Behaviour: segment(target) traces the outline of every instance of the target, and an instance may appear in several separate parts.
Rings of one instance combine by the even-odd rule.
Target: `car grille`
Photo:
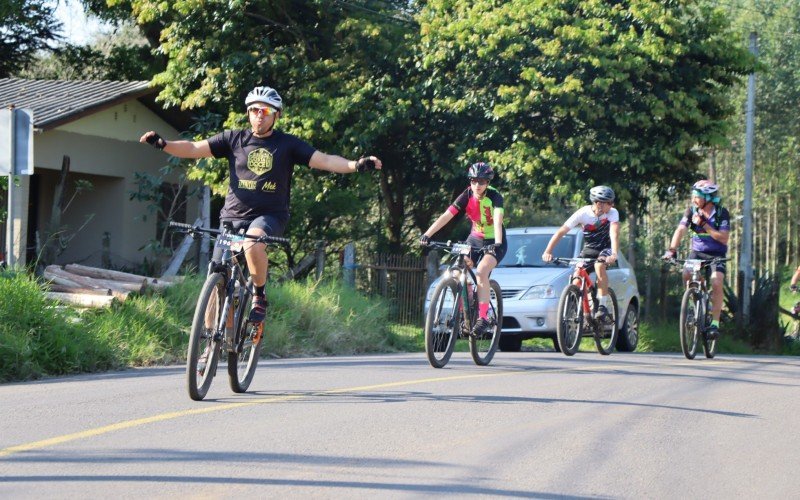
[[[524,290],[522,289],[504,289],[506,288],[502,289],[502,295],[503,299],[515,298],[517,296]]]

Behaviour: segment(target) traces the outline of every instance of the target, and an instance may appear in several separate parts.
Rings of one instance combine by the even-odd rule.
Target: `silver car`
[[[567,286],[571,268],[543,263],[541,256],[551,237],[560,228],[556,227],[526,227],[507,229],[508,249],[507,254],[490,276],[500,284],[503,297],[503,321],[500,349],[504,351],[519,351],[523,340],[536,337],[552,339],[554,347],[558,352],[556,332],[558,302],[562,291]],[[639,294],[634,272],[624,256],[618,255],[618,264],[608,269],[609,282],[617,297],[619,313],[618,319],[620,331],[616,346],[618,351],[634,351],[638,343]],[[557,257],[569,258],[578,256],[583,246],[583,233],[577,228],[564,235],[552,254]],[[427,293],[429,300],[436,283],[435,281]]]

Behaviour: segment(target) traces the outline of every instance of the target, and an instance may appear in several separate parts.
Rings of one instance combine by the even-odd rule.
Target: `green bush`
[[[184,362],[193,312],[205,276],[194,276],[168,288],[161,294],[133,296],[108,308],[83,310],[57,305],[46,300],[37,281],[28,275],[10,273],[0,276],[0,292],[4,298],[0,311],[0,381],[33,379],[43,376],[106,370],[128,366],[158,365]],[[408,350],[420,345],[421,329],[391,329],[388,320],[388,309],[382,301],[369,299],[337,282],[309,282],[270,286],[268,293],[270,303],[263,352],[265,356],[304,356]]]
[[[45,375],[52,375],[109,369],[116,366],[112,346],[96,335],[92,329],[84,328],[81,316],[70,309],[58,306],[46,300],[36,280],[24,273],[7,273],[0,276],[0,295],[3,299],[0,309],[0,381],[5,381],[35,378]]]
[[[316,282],[310,280],[305,283],[293,282],[269,287],[268,292],[270,307],[264,332],[265,342],[263,349],[268,355],[285,356],[336,354],[348,354],[391,351],[399,341],[389,330],[388,309],[381,301],[366,299],[362,294],[342,286],[339,282]]]

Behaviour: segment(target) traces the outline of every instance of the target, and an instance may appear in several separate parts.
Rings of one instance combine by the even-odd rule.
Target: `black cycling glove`
[[[420,236],[419,241],[420,245],[424,247],[428,246],[430,243],[430,237],[428,237],[428,236],[424,234]]]
[[[374,160],[368,157],[360,157],[356,162],[356,172],[362,173],[368,171],[376,170],[376,166]]]
[[[145,139],[147,143],[156,148],[160,150],[164,149],[167,143],[160,135],[154,132],[151,136],[149,136]]]

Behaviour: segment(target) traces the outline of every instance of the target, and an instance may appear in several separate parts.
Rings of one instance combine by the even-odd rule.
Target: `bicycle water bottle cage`
[[[470,245],[461,243],[457,243],[452,246],[452,253],[459,255],[466,255],[466,256],[470,255],[472,249]]]

